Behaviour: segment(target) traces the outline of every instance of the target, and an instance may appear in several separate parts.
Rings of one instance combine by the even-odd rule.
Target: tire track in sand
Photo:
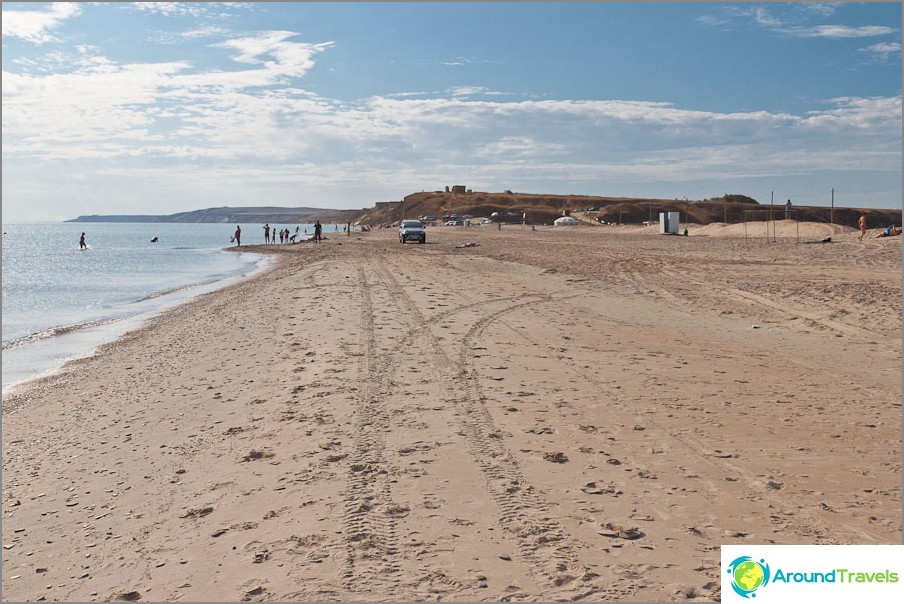
[[[423,348],[423,358],[432,364],[446,394],[445,402],[459,409],[458,422],[470,455],[482,474],[488,494],[500,512],[499,524],[515,542],[520,557],[527,561],[539,582],[545,582],[551,593],[560,592],[569,599],[617,599],[629,597],[637,590],[634,584],[615,586],[605,581],[581,562],[577,552],[578,547],[551,512],[549,505],[523,475],[515,458],[504,443],[502,432],[496,427],[479,387],[477,374],[470,362],[474,341],[486,327],[506,315],[533,305],[566,299],[542,294],[526,294],[511,299],[487,301],[486,305],[501,303],[504,307],[484,313],[460,340],[452,343],[455,352],[450,355],[445,350],[450,344],[437,339],[428,328],[438,318],[426,319],[384,263],[373,269],[373,278],[396,295],[395,301],[405,309],[400,320],[407,323],[409,344]],[[455,310],[473,309],[482,303],[472,303]],[[451,317],[454,311],[442,313],[444,318]],[[411,338],[410,334],[418,334],[419,338]]]
[[[354,593],[391,594],[399,583],[400,557],[394,512],[391,495],[390,470],[387,466],[383,434],[389,429],[389,416],[384,399],[391,390],[391,378],[396,369],[394,356],[390,354],[380,355],[377,349],[374,319],[374,307],[367,275],[360,264],[358,270],[358,283],[363,306],[360,330],[359,387],[354,413],[353,447],[346,465],[348,474],[344,499],[344,538],[348,553],[340,576],[344,587]]]

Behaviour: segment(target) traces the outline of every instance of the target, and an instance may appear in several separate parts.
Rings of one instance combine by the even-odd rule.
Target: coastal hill
[[[784,203],[764,204],[744,195],[730,195],[704,200],[608,197],[600,196],[481,192],[434,192],[414,193],[397,202],[378,202],[373,208],[346,210],[304,207],[219,207],[167,215],[102,215],[80,216],[70,222],[121,222],[252,223],[303,224],[319,220],[324,223],[391,224],[403,219],[430,216],[441,220],[451,214],[489,217],[506,222],[521,222],[524,213],[528,223],[549,224],[568,211],[589,223],[640,224],[647,221],[658,221],[659,212],[680,212],[681,221],[705,225],[715,222],[736,223],[761,220],[784,218]],[[856,227],[861,211],[867,212],[871,226],[902,223],[901,209],[884,209],[793,205],[791,218],[800,221],[830,223]]]
[[[768,219],[770,215],[770,203],[762,204],[752,198],[742,195],[730,195],[704,200],[635,198],[571,195],[552,195],[517,193],[488,193],[475,191],[463,193],[435,192],[416,193],[405,197],[393,215],[397,220],[406,217],[431,216],[441,217],[453,213],[461,215],[468,214],[478,217],[486,217],[497,211],[506,221],[519,222],[526,212],[528,223],[551,223],[566,211],[590,222],[599,221],[621,224],[640,224],[646,221],[658,222],[659,212],[680,212],[681,221],[705,225],[715,222],[735,223]],[[867,211],[871,225],[901,224],[902,214],[901,209],[870,209],[793,205],[791,218],[798,221],[824,222],[856,227],[861,211]],[[784,203],[776,203],[771,209],[773,219],[784,219]]]

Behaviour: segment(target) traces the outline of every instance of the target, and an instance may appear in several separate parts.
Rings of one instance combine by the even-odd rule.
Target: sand
[[[279,258],[270,272],[180,307],[50,378],[20,388],[3,402],[3,599],[22,600],[708,600],[720,598],[719,545],[901,543],[901,238],[858,241],[852,230],[815,225],[786,226],[774,243],[711,226],[690,228],[691,237],[661,236],[649,227],[561,228],[431,227],[427,245],[399,245],[394,231],[383,230],[311,244],[270,247]]]

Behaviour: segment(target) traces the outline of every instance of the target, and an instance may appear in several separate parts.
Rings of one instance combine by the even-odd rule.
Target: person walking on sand
[[[314,242],[320,242],[322,238],[321,236],[322,230],[322,226],[318,219],[314,225]]]
[[[859,217],[858,224],[860,230],[860,234],[858,240],[862,241],[863,238],[866,233],[867,229],[867,222],[865,213],[861,213],[861,216]]]
[[[86,233],[82,232],[80,238],[79,242],[80,246],[80,249],[87,249],[85,234]]]
[[[270,228],[268,223],[266,223],[263,228],[264,229],[265,237],[265,244],[269,244],[269,240]]]
[[[241,229],[239,225],[237,225],[233,238],[235,242],[237,247],[241,246],[240,245]]]

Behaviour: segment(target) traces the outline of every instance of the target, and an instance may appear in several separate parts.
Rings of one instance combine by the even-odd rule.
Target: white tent
[[[564,216],[555,220],[554,223],[555,226],[575,226],[579,224],[579,220],[569,216]]]

